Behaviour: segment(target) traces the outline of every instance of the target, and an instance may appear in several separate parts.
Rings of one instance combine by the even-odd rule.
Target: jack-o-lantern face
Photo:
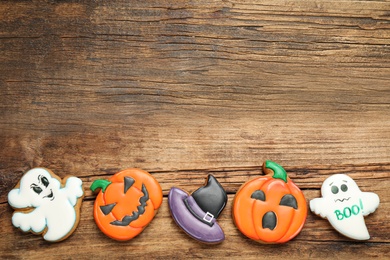
[[[273,176],[269,175],[257,178],[246,183],[240,188],[235,197],[233,208],[233,218],[236,225],[241,232],[248,237],[256,241],[266,243],[284,243],[295,237],[299,233],[303,226],[307,215],[307,206],[305,198],[300,189],[288,178],[286,173],[281,166],[271,161],[266,161],[263,167],[263,171],[268,174],[273,174]]]
[[[162,202],[162,191],[160,185],[148,172],[138,169],[129,169],[117,173],[108,180],[95,180],[91,186],[91,190],[94,191],[99,188],[101,189],[95,201],[94,208],[94,216],[97,226],[108,236],[117,240],[128,240],[141,233],[154,217]]]

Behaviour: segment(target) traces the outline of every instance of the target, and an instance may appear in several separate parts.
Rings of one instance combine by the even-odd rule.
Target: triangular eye
[[[251,196],[251,198],[258,200],[264,201],[266,200],[265,193],[261,190],[257,190],[253,192]]]
[[[134,184],[135,180],[133,178],[129,177],[124,177],[124,193],[126,193],[130,187]]]
[[[280,205],[285,206],[291,207],[295,209],[297,209],[298,208],[297,203],[297,202],[294,196],[290,194],[288,194],[283,196],[280,202]]]
[[[113,209],[116,204],[117,203],[111,203],[113,204],[103,205],[105,206],[100,206],[100,208],[104,214],[104,215],[108,215]]]

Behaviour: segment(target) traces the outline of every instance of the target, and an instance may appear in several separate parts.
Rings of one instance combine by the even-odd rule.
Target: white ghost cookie
[[[350,238],[357,240],[366,240],[370,238],[367,228],[365,224],[364,217],[373,212],[374,212],[379,205],[380,200],[377,194],[370,192],[362,192],[352,178],[344,174],[335,174],[326,179],[323,183],[321,189],[322,198],[316,198],[310,201],[310,209],[316,214],[328,219],[331,225],[340,233]]]
[[[43,238],[48,241],[54,242],[63,240],[73,233],[78,224],[80,208],[84,193],[81,179],[74,177],[69,177],[64,179],[65,185],[61,183],[61,179],[49,170],[44,168],[33,168],[23,175],[20,181],[14,189],[9,192],[8,197],[8,202],[15,210],[12,219],[13,225],[25,232],[31,231],[36,234],[43,234]]]

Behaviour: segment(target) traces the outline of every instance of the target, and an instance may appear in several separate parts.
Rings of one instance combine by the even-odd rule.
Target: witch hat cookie
[[[336,174],[327,178],[323,183],[321,189],[322,198],[316,198],[310,201],[310,210],[324,218],[327,218],[331,225],[340,233],[350,238],[357,240],[366,240],[370,238],[367,228],[365,224],[364,217],[376,210],[380,202],[378,195],[372,192],[362,192],[354,180],[346,174]]]
[[[227,201],[227,194],[223,188],[213,175],[208,175],[206,185],[197,190],[190,195],[186,192],[178,188],[172,187],[168,196],[168,203],[173,218],[179,227],[180,227],[191,237],[201,242],[208,243],[221,243],[225,238],[223,231],[216,221],[216,220],[226,205]]]

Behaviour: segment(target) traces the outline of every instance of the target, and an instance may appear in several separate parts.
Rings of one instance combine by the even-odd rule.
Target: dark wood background
[[[0,1],[0,186],[0,258],[162,258],[287,258],[291,259],[324,258],[389,258],[390,249],[390,1],[281,0],[207,1],[162,0],[122,1]],[[231,216],[232,202],[236,191],[244,182],[261,174],[260,166],[268,158],[284,166],[292,180],[304,191],[307,201],[320,196],[320,186],[327,177],[335,173],[346,173],[353,177],[363,191],[376,192],[382,201],[377,211],[365,219],[372,238],[365,242],[352,241],[337,233],[327,221],[310,212],[302,232],[294,240],[282,245],[265,245],[254,242],[245,237],[235,228]],[[47,243],[39,236],[23,233],[11,225],[12,208],[7,204],[7,195],[26,171],[36,166],[47,167],[61,177],[73,175],[83,179],[86,193],[82,207],[80,224],[72,236],[60,243]],[[148,171],[161,183],[164,194],[163,204],[155,218],[142,234],[129,242],[117,242],[103,235],[93,221],[92,211],[94,196],[89,189],[91,182],[99,178],[106,178],[120,170],[137,166]],[[201,186],[208,172],[214,174],[229,193],[229,201],[219,220],[227,239],[220,245],[204,245],[190,238],[176,226],[169,214],[166,196],[172,185],[191,192]]]

